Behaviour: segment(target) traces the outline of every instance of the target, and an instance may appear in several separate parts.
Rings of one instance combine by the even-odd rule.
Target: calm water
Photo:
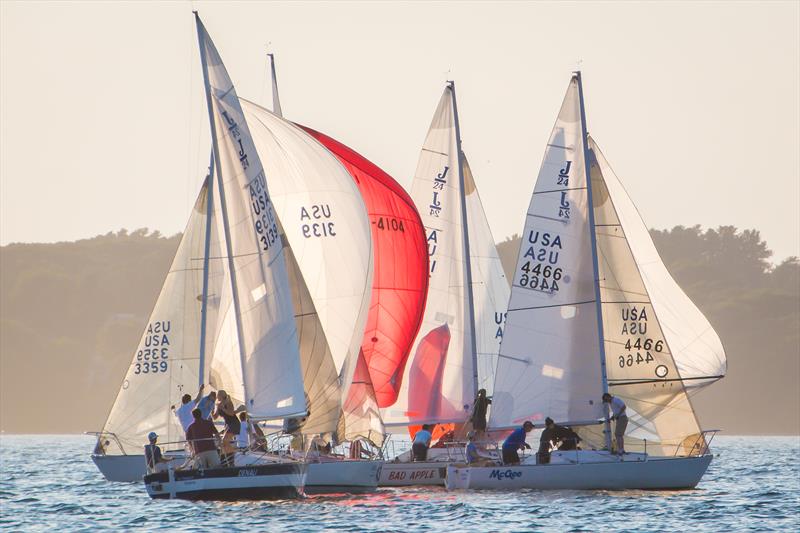
[[[716,437],[714,451],[718,454],[697,490],[676,492],[627,491],[623,492],[542,492],[538,491],[449,493],[442,489],[383,489],[372,495],[316,497],[300,501],[229,503],[201,503],[150,500],[141,484],[113,484],[105,481],[88,457],[94,439],[80,436],[1,436],[0,441],[0,527],[4,530],[44,531],[56,527],[61,531],[136,530],[200,531],[214,529],[265,531],[353,530],[374,531],[458,530],[645,531],[683,530],[688,531],[800,530],[800,437]]]

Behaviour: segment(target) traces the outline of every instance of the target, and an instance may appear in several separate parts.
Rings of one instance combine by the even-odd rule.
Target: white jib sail
[[[597,420],[604,415],[601,405],[602,384],[586,183],[577,78],[573,76],[549,140],[526,217],[519,255],[514,271],[505,327],[497,367],[490,427],[500,428],[518,425],[527,420],[541,422],[546,416],[562,422]]]
[[[267,186],[267,179],[234,88],[221,59],[201,22],[197,17],[200,51],[207,70],[208,89],[216,139],[221,204],[227,216],[233,267],[231,274],[238,285],[234,295],[239,301],[237,324],[239,328],[245,399],[248,412],[254,417],[275,419],[304,413],[306,409],[293,307],[282,243],[272,202]]]
[[[478,370],[478,388],[486,389],[487,395],[492,396],[499,350],[502,339],[506,312],[510,294],[510,288],[474,180],[473,174],[465,156],[463,156],[463,167],[467,214],[467,221],[469,228],[470,256]]]
[[[241,100],[259,154],[270,178],[269,189],[278,215],[320,318],[337,370],[342,378],[342,392],[346,395],[360,348],[370,303],[373,271],[371,229],[365,206],[358,189],[349,173],[329,151],[298,127],[253,103]]]
[[[640,273],[640,264],[633,252],[628,227],[618,216],[616,197],[610,194],[604,174],[596,156],[596,146],[590,142],[589,151],[598,256],[599,280],[602,304],[607,377],[610,393],[625,400],[629,422],[626,434],[626,451],[646,451],[658,455],[673,455],[677,453],[691,453],[693,447],[703,448],[699,426],[684,387],[681,374],[671,351],[671,344],[665,336],[661,326],[661,316]],[[637,216],[636,223],[642,225]]]
[[[115,434],[124,449],[118,450],[114,440],[110,439],[108,454],[141,453],[141,447],[148,442],[145,435],[154,430],[164,443],[184,440],[183,430],[169,405],[179,405],[181,396],[186,393],[195,396],[198,385],[201,313],[203,282],[203,266],[206,220],[207,180],[200,192],[163,285],[104,427],[103,431]],[[213,311],[209,309],[209,318],[214,321]]]
[[[447,86],[440,100],[421,151],[410,194],[418,208],[427,236],[429,256],[429,285],[424,318],[407,363],[397,402],[383,411],[385,424],[399,424],[435,422],[463,422],[469,414],[474,394],[474,372],[470,338],[465,280],[465,265],[458,155],[452,90]]]
[[[630,247],[657,314],[662,330],[669,345],[679,373],[687,390],[698,388],[712,383],[725,375],[727,367],[725,353],[720,339],[707,319],[683,291],[668,272],[658,253],[642,218],[619,180],[591,136],[588,145],[594,153],[605,183],[612,198],[616,213],[624,229]]]

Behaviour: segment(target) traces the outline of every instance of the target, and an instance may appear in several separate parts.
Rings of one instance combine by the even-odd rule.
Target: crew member
[[[519,464],[520,462],[518,451],[525,448],[529,449],[531,448],[526,442],[526,436],[533,428],[533,423],[529,421],[525,421],[523,426],[513,431],[504,441],[502,447],[502,456],[504,464]]]
[[[615,421],[614,433],[616,444],[616,453],[622,455],[626,453],[624,447],[624,437],[628,422],[628,418],[626,412],[626,405],[623,400],[608,393],[604,393],[602,397],[602,401],[609,404],[611,411],[611,415],[610,420]]]
[[[431,432],[432,426],[426,424],[415,434],[412,446],[412,452],[414,461],[427,461],[427,454],[432,438],[432,434]]]
[[[195,408],[192,412],[194,421],[188,428],[186,437],[193,451],[195,466],[201,469],[220,467],[220,461],[215,442],[215,437],[219,437],[219,433],[213,422],[202,417],[202,413],[200,408]]]
[[[157,444],[158,435],[154,432],[150,432],[148,435],[149,444],[144,446],[145,456],[148,473],[152,473],[164,471],[169,460],[163,457],[161,449]]]
[[[173,405],[173,410],[181,425],[184,432],[185,433],[194,420],[192,415],[192,411],[201,400],[204,387],[205,385],[201,384],[197,395],[193,400],[190,394],[184,394],[181,399],[182,405],[176,409]]]

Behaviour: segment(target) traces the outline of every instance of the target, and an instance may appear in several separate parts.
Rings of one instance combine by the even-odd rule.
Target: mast
[[[578,87],[583,151],[587,193],[589,228],[591,245],[595,300],[597,319],[602,386],[603,393],[609,393],[606,365],[606,359],[604,341],[604,333],[601,296],[599,282],[599,270],[595,229],[594,209],[588,148],[588,135],[586,125],[585,110],[582,83],[581,71],[575,71]],[[607,449],[611,452],[611,434],[608,410],[604,407],[605,418],[604,425],[605,442]]]
[[[270,60],[271,75],[272,89],[273,109],[273,113],[282,118],[283,118],[281,105],[279,97],[277,80],[275,64],[274,53],[267,53]]]
[[[204,374],[206,342],[207,314],[208,287],[209,279],[209,261],[211,234],[211,229],[213,209],[214,162],[215,160],[213,150],[212,151],[209,163],[209,173],[206,182],[206,201],[207,205],[203,263],[203,279],[200,333],[199,367],[198,378],[199,382],[198,386],[202,386],[204,382]]]
[[[461,218],[464,241],[463,246],[465,262],[465,285],[467,290],[468,310],[468,323],[470,331],[470,344],[473,372],[473,399],[478,395],[478,371],[475,319],[474,312],[473,289],[471,266],[467,212],[462,156],[460,129],[456,99],[455,85],[454,81],[448,81],[448,86],[452,93],[454,118],[457,149],[459,182],[460,188]]]
[[[211,90],[208,73],[208,67],[206,57],[205,41],[203,38],[204,30],[197,11],[193,11],[196,21],[204,82],[210,126],[213,151],[213,158],[216,171],[217,183],[219,188],[221,209],[226,245],[226,252],[229,269],[236,323],[237,336],[242,374],[245,372],[245,362],[246,356],[245,352],[244,339],[240,317],[241,313],[235,267],[230,234],[230,229],[223,181],[222,180],[221,169]],[[243,375],[243,386],[245,405],[249,407],[249,397],[245,380]]]

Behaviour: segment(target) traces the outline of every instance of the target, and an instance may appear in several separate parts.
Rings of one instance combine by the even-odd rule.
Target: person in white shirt
[[[624,437],[628,422],[628,418],[626,412],[626,406],[623,400],[608,393],[604,393],[602,397],[602,402],[610,404],[611,416],[610,420],[616,420],[614,434],[616,442],[616,448],[617,454],[622,455],[625,453],[624,444]]]
[[[189,426],[195,421],[192,415],[192,411],[200,400],[202,396],[204,385],[200,384],[198,395],[193,400],[189,394],[184,394],[181,399],[182,405],[176,409],[174,406],[172,407],[175,415],[178,419],[185,434],[188,430]]]

